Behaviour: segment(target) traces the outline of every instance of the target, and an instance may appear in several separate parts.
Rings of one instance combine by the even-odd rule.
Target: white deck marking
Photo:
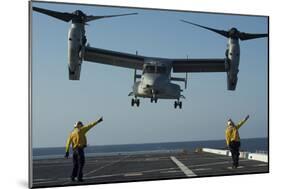
[[[126,156],[118,160],[107,164],[96,169],[85,174],[84,173],[84,177],[85,177],[100,170],[112,165],[116,164],[130,157],[130,155]],[[66,181],[68,182],[64,182],[63,185],[71,183],[71,181]]]
[[[227,169],[235,169],[233,170],[237,169],[241,169],[245,167],[243,166],[238,166],[237,168],[227,167]]]
[[[187,167],[175,157],[173,156],[170,157],[173,162],[179,167],[186,176],[191,177],[198,176],[194,173]]]
[[[126,156],[118,160],[105,165],[96,169],[85,174],[83,175],[86,176],[87,176],[98,171],[107,167],[118,163],[130,157],[130,155]]]
[[[146,158],[145,161],[158,161],[160,159],[158,158]]]
[[[256,164],[258,165],[253,165],[253,167],[257,167],[268,166],[268,164]]]
[[[217,165],[226,164],[232,164],[232,162],[230,161],[224,161],[222,162],[217,162],[209,163],[201,164],[193,165],[189,166],[190,168],[201,167]],[[243,162],[250,161],[252,160],[241,160],[238,162]]]
[[[159,173],[163,174],[167,174],[174,173],[182,172],[179,170],[170,170],[172,171],[168,171],[164,172],[165,171]]]
[[[138,172],[134,173],[130,173],[124,174],[125,177],[136,176],[142,176],[143,175],[142,172]]]
[[[193,170],[197,171],[201,171],[212,170],[212,168],[198,168]]]

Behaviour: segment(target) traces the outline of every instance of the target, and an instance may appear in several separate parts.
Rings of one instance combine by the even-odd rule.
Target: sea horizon
[[[90,145],[85,148],[85,153],[92,156],[115,155],[135,154],[148,153],[166,153],[170,152],[193,151],[199,148],[209,148],[226,149],[225,139],[221,139],[219,140],[212,140],[192,141],[170,142],[147,143],[129,144],[100,145]],[[269,148],[268,143],[268,137],[260,137],[258,138],[247,138],[241,139],[241,150],[251,152],[261,151],[267,153]],[[32,148],[32,155],[34,159],[40,159],[44,157],[49,158],[63,157],[65,151],[65,147],[45,147],[41,148]]]
[[[176,143],[193,142],[199,142],[216,141],[220,141],[224,140],[225,141],[224,137],[223,139],[215,139],[199,140],[192,140],[182,141],[178,141],[156,142],[152,142],[136,143],[128,143],[112,144],[101,144],[93,145],[89,144],[87,145],[88,147],[91,146],[114,146],[131,145],[139,145],[154,144],[171,143]],[[53,148],[65,148],[65,146],[44,146],[42,147],[32,147],[32,149],[36,149]],[[243,138],[239,139],[242,141],[244,140],[261,139],[268,139],[268,137],[253,137],[249,138]]]

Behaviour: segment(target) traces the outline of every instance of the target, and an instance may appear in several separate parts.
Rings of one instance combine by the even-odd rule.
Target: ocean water
[[[193,151],[197,148],[208,148],[225,149],[226,147],[225,140],[211,140],[207,141],[199,141],[177,142],[154,143],[136,144],[112,145],[106,145],[88,146],[85,150],[86,155],[94,156],[116,155],[131,154],[154,153],[176,152],[187,151]],[[241,139],[241,150],[251,152],[259,152],[268,153],[268,138],[251,138],[249,139]],[[33,159],[57,158],[63,157],[65,153],[65,147],[57,147],[53,148],[33,148],[32,151]]]

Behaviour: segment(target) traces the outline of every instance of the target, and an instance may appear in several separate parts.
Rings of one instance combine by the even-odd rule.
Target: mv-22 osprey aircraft
[[[100,16],[87,15],[78,9],[72,13],[54,11],[36,7],[33,7],[33,10],[66,22],[72,21],[68,36],[68,57],[69,79],[72,80],[80,80],[81,65],[83,60],[104,64],[134,69],[134,78],[133,91],[128,95],[133,97],[131,101],[131,105],[139,106],[140,102],[139,97],[150,98],[151,102],[157,103],[157,99],[175,99],[174,108],[182,108],[182,103],[179,99],[185,98],[181,93],[183,90],[178,85],[170,81],[179,81],[185,83],[185,90],[187,85],[187,72],[227,72],[227,90],[235,90],[237,84],[240,53],[239,40],[248,40],[258,38],[267,37],[269,34],[255,34],[240,32],[236,28],[232,28],[228,31],[214,29],[196,24],[183,20],[180,21],[187,23],[215,32],[228,38],[227,50],[226,51],[226,58],[210,59],[191,59],[187,58],[183,59],[175,59],[161,58],[141,56],[137,54],[131,54],[90,47],[88,43],[86,46],[87,41],[85,33],[85,26],[88,22],[104,18],[108,18],[120,16],[133,15],[138,13]],[[172,71],[176,73],[186,73],[185,78],[179,78],[170,76]],[[142,75],[137,74],[137,70],[142,70]]]

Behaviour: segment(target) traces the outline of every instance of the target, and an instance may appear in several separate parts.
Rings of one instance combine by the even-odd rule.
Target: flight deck
[[[240,160],[240,166],[236,169],[232,169],[232,161],[230,156],[227,156],[204,152],[188,152],[184,151],[182,152],[160,153],[153,153],[133,155],[118,155],[110,156],[86,157],[86,163],[84,169],[84,182],[74,182],[70,180],[70,176],[72,169],[72,159],[57,158],[55,159],[42,159],[33,161],[33,187],[65,186],[70,185],[97,184],[120,182],[167,179],[188,178],[211,176],[215,176],[239,174],[262,173],[268,173],[269,171],[268,162],[258,161],[242,158]]]

